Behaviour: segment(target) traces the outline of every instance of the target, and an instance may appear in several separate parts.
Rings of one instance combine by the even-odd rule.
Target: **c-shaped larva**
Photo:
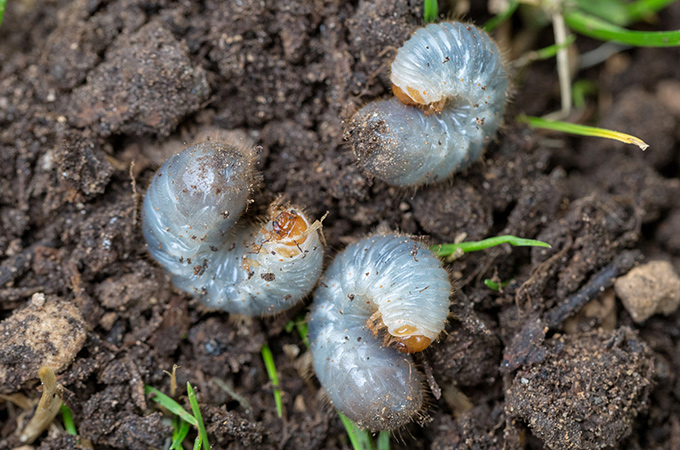
[[[416,31],[399,50],[391,66],[391,80],[396,98],[369,103],[354,115],[345,134],[361,165],[374,176],[396,186],[413,186],[440,181],[478,159],[501,123],[508,94],[509,79],[500,50],[486,33],[473,25],[453,22],[429,25]]]
[[[407,237],[392,234],[369,237],[349,246],[337,256],[323,276],[315,293],[309,321],[309,336],[314,367],[318,378],[336,408],[361,427],[377,430],[393,429],[404,425],[421,409],[423,400],[422,379],[410,356],[405,354],[424,350],[443,331],[448,314],[452,287],[447,274],[438,258],[422,244]]]
[[[322,271],[323,251],[318,230],[320,222],[311,223],[298,208],[275,204],[270,207],[268,222],[246,226],[235,225],[248,202],[254,178],[253,150],[214,142],[194,145],[168,159],[156,173],[146,193],[143,208],[143,230],[151,256],[171,273],[174,284],[181,289],[198,297],[206,305],[230,312],[253,316],[271,314],[290,308],[305,297],[314,287]]]

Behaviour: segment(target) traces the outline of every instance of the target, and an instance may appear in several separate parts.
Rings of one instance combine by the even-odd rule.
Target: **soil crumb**
[[[637,323],[643,322],[654,314],[659,313],[668,315],[674,312],[680,305],[680,279],[674,269],[672,264],[667,261],[651,261],[643,265],[635,268],[626,275],[617,279],[615,283],[616,294],[622,301],[623,305]]]
[[[42,294],[34,294],[27,308],[15,311],[11,316],[0,323],[0,393],[15,393],[23,383],[31,379],[37,379],[40,366],[48,366],[58,373],[69,365],[83,346],[86,338],[85,324],[79,310],[71,304],[52,297],[48,299]]]
[[[636,416],[647,408],[647,399],[651,389],[654,366],[650,348],[630,328],[621,328],[612,333],[601,330],[585,334],[572,336],[558,336],[547,342],[549,353],[544,362],[518,372],[506,397],[506,414],[523,419],[537,436],[543,439],[548,448],[581,450],[600,449],[615,445],[630,433]]]
[[[170,134],[185,115],[197,110],[207,98],[210,92],[205,73],[200,67],[194,67],[189,59],[186,46],[177,41],[159,22],[151,22],[132,35],[122,35],[113,43],[106,60],[89,74],[85,85],[74,90],[67,109],[66,117],[71,117],[76,127],[95,126],[95,131],[104,136],[116,133],[127,133],[139,135],[146,133]],[[153,91],[147,86],[154,86]]]

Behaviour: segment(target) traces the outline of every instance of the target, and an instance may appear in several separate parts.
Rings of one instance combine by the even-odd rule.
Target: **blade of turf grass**
[[[438,14],[438,4],[437,0],[424,0],[424,23],[430,23],[436,21]]]
[[[573,35],[568,35],[563,43],[559,44],[554,44],[550,46],[535,51],[535,60],[543,60],[551,58],[555,56],[560,50],[565,48],[575,41],[576,37]]]
[[[203,420],[195,393],[193,388],[189,382],[187,382],[187,389],[189,400],[194,417],[198,423],[199,435],[196,439],[201,439],[204,450],[210,450],[210,446],[208,440]]]
[[[629,14],[623,2],[619,0],[599,0],[595,1],[589,0],[576,0],[576,6],[579,11],[607,20],[609,22],[622,26],[629,24]]]
[[[588,0],[577,0],[576,5],[579,11],[592,15],[617,25],[621,26],[625,26],[645,18],[659,11],[675,1],[676,0],[640,0],[628,3],[617,0],[600,0],[596,1]]]
[[[504,282],[498,283],[490,279],[484,279],[484,283],[488,288],[493,290],[496,291],[500,291],[500,289],[504,287],[512,281],[513,280],[508,280]]]
[[[296,329],[306,347],[309,348],[309,342],[307,336],[307,326],[304,315],[301,315],[290,321],[285,325],[285,332],[291,333],[294,327]]]
[[[339,411],[337,411],[340,418],[346,430],[353,448],[355,450],[373,450],[373,446],[370,434],[367,430],[364,430],[359,427]]]
[[[605,41],[615,41],[639,47],[672,47],[680,45],[680,30],[668,31],[647,32],[643,31],[633,31],[613,25],[594,16],[589,15],[576,11],[572,11],[564,16],[567,25],[572,30],[589,37]]]
[[[674,2],[675,0],[639,0],[628,4],[624,4],[628,15],[628,24],[642,19],[649,15],[657,12]],[[628,25],[625,23],[621,25]]]
[[[305,321],[300,321],[295,323],[295,325],[298,332],[307,348],[309,348],[309,341],[307,336],[308,332],[308,327]]]
[[[597,90],[597,85],[593,82],[589,80],[578,80],[572,84],[572,99],[574,107],[578,109],[584,108],[586,105],[586,96],[589,94],[594,94]]]
[[[62,404],[60,410],[63,419],[65,431],[69,434],[77,437],[77,431],[74,422],[72,412],[66,404]]]
[[[390,432],[386,430],[385,431],[381,431],[378,436],[377,443],[377,450],[389,450],[390,446],[389,441],[390,443]]]
[[[3,20],[6,3],[7,0],[0,0],[0,25],[2,24],[2,20]]]
[[[177,431],[175,436],[173,436],[173,440],[169,450],[184,450],[182,445],[188,433],[190,428],[190,424],[188,422],[178,419],[180,422],[180,426]]]
[[[560,44],[556,44],[537,50],[528,52],[511,62],[513,67],[522,67],[532,62],[551,58],[557,55],[560,50],[566,48],[576,40],[576,36],[572,34],[566,37],[566,41]]]
[[[521,238],[510,235],[503,235],[482,240],[448,244],[434,245],[429,248],[440,257],[448,256],[454,253],[460,249],[464,253],[483,250],[495,246],[508,243],[514,246],[533,246],[551,248],[549,244],[541,241]]]
[[[172,433],[172,441],[174,442],[178,434],[180,427],[181,419],[180,419],[176,416],[171,419]]]
[[[644,151],[650,146],[637,137],[624,133],[612,130],[558,121],[554,121],[536,117],[526,116],[519,116],[516,120],[521,123],[525,123],[535,128],[557,131],[578,135],[599,137],[617,140],[624,143],[636,145]]]
[[[485,278],[484,283],[488,288],[494,290],[494,291],[498,291],[501,289],[500,288],[499,284],[495,282],[490,279],[486,279]]]
[[[272,383],[277,413],[278,417],[283,417],[281,392],[279,388],[279,384],[278,377],[273,357],[271,350],[266,342],[262,347],[261,351],[262,355],[268,375]]]
[[[146,395],[154,394],[153,400],[158,403],[166,409],[179,417],[183,420],[194,426],[198,426],[197,419],[186,411],[185,409],[174,400],[157,389],[146,384],[144,390]]]
[[[504,11],[498,14],[490,19],[484,24],[483,28],[487,33],[491,33],[493,31],[512,16],[516,10],[519,4],[518,2],[513,0],[509,2],[508,8]]]
[[[307,323],[303,320],[299,321],[294,324],[301,338],[305,344],[308,349],[310,345],[308,337],[308,328]]]

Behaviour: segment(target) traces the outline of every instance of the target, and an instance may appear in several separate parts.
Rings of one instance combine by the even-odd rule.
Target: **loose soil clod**
[[[193,67],[187,53],[188,49],[174,38],[172,34],[159,22],[151,22],[132,35],[120,35],[108,50],[105,61],[88,74],[88,83],[74,90],[71,98],[67,103],[65,115],[79,128],[90,127],[97,133],[103,136],[119,133],[138,135],[146,133],[170,134],[184,116],[197,110],[207,98],[210,92],[205,73],[200,67]],[[154,85],[153,91],[147,88]]]
[[[631,432],[636,416],[646,408],[654,371],[653,359],[649,348],[631,329],[621,328],[612,333],[601,331],[581,335],[557,337],[547,342],[548,354],[545,361],[529,368],[518,371],[507,394],[506,412],[509,416],[521,418],[551,449],[578,450],[600,449],[615,445]]]
[[[37,378],[40,367],[47,366],[59,373],[71,363],[85,343],[86,333],[85,323],[78,309],[72,304],[53,297],[46,298],[44,294],[34,294],[30,303],[26,308],[17,311],[0,323],[0,393],[8,394],[17,391],[22,384],[29,380]]]

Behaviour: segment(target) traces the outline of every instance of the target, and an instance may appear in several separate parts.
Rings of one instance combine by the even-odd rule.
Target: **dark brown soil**
[[[344,123],[362,103],[390,94],[388,76],[395,50],[422,21],[421,0],[336,1],[312,0],[269,1],[57,0],[49,2],[10,1],[0,32],[0,307],[0,392],[39,398],[37,367],[59,352],[59,379],[81,435],[99,448],[161,449],[172,435],[169,423],[143,391],[147,384],[170,394],[169,372],[176,363],[180,403],[189,406],[183,387],[188,380],[195,386],[213,448],[349,449],[346,433],[313,376],[306,348],[297,333],[285,331],[287,322],[305,315],[303,307],[274,318],[246,319],[208,310],[173,287],[163,271],[148,257],[140,228],[139,205],[155,168],[170,154],[199,137],[241,136],[262,147],[257,160],[263,179],[248,215],[260,215],[277,195],[304,206],[316,218],[329,211],[324,223],[329,258],[346,244],[380,228],[430,236],[433,243],[449,242],[464,234],[472,240],[506,233],[551,242],[552,249],[500,247],[462,257],[449,266],[457,288],[446,336],[417,358],[431,393],[426,418],[395,434],[391,447],[409,449],[680,448],[680,311],[636,324],[612,292],[613,280],[641,260],[666,259],[680,272],[680,49],[631,49],[579,75],[599,84],[586,113],[600,125],[636,134],[652,145],[646,153],[610,141],[538,134],[513,122],[519,112],[541,116],[559,107],[559,91],[553,60],[535,64],[519,73],[506,125],[482,162],[442,184],[412,191],[395,189],[364,175],[342,140]],[[0,400],[0,450],[19,446],[16,430],[27,422],[19,407]],[[272,347],[283,395],[284,419],[277,418],[272,387],[259,352],[265,341]],[[53,430],[34,444],[41,449],[81,448],[74,438]],[[662,13],[655,29],[680,29],[680,3]],[[482,24],[489,16],[482,2],[474,2],[468,19]],[[510,281],[500,293],[485,286],[486,279]],[[579,37],[580,49],[593,49],[599,44]],[[33,318],[60,325],[39,327]],[[553,43],[541,34],[536,45]]]

